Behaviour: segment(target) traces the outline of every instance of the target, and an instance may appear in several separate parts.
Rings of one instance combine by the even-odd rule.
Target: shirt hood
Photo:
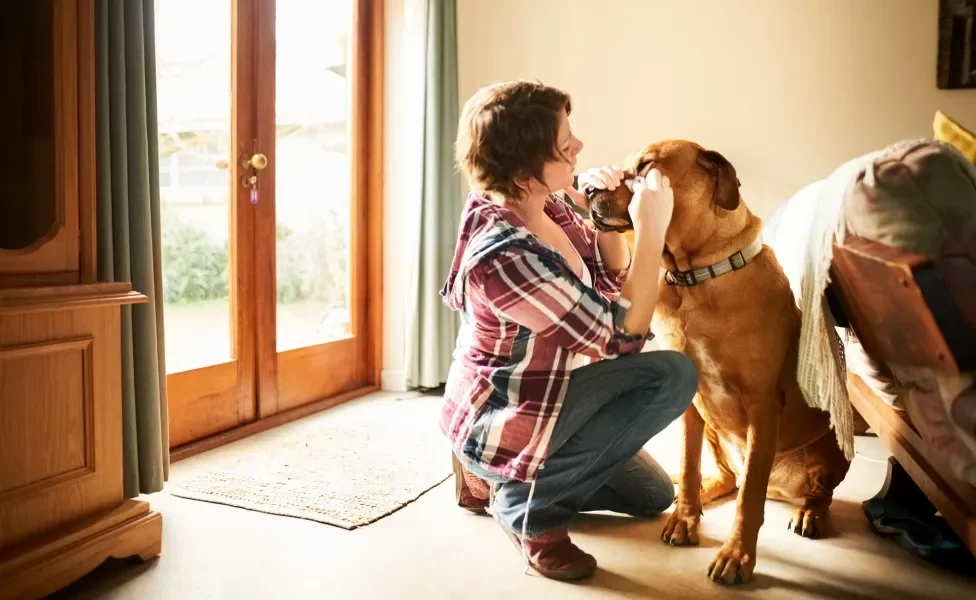
[[[551,253],[550,249],[542,245],[523,225],[514,213],[495,204],[477,192],[472,192],[467,199],[461,216],[457,243],[449,274],[440,294],[446,305],[453,310],[462,310],[464,306],[465,287],[464,283],[467,273],[476,266],[488,261],[511,247],[520,247],[542,253]]]

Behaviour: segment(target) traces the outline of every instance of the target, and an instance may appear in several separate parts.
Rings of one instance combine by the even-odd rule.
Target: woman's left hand
[[[587,170],[578,176],[577,189],[566,190],[571,199],[582,209],[588,211],[590,210],[589,202],[582,190],[587,187],[593,187],[598,189],[613,190],[620,185],[624,178],[624,173],[620,168],[614,165],[609,165]]]

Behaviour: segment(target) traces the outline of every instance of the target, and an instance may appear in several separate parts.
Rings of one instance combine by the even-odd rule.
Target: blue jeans
[[[670,507],[674,500],[674,488],[670,477],[643,448],[648,441],[682,414],[690,404],[697,389],[698,374],[691,360],[683,354],[670,351],[652,351],[597,362],[572,371],[564,403],[556,421],[547,455],[535,481],[535,489],[528,507],[531,483],[501,477],[460,456],[462,463],[474,474],[494,484],[495,496],[493,511],[502,525],[518,535],[522,534],[523,519],[528,511],[527,537],[535,537],[551,529],[566,527],[578,512],[603,510],[643,517],[654,516]]]

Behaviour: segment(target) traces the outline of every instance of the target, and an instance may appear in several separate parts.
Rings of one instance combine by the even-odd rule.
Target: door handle
[[[244,174],[241,179],[241,185],[246,188],[250,188],[250,200],[252,204],[257,204],[258,200],[258,191],[257,187],[258,181],[258,172],[266,168],[268,164],[268,159],[264,154],[256,153],[249,157],[246,155],[241,155],[241,164]]]
[[[256,170],[263,170],[268,165],[268,159],[264,154],[256,153],[250,157],[242,156],[242,167],[246,169],[250,168]]]

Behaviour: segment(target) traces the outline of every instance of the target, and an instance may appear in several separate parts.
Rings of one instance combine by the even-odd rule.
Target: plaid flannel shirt
[[[609,272],[600,256],[595,233],[566,201],[552,195],[544,210],[564,231],[592,276],[593,288],[582,283],[559,252],[532,234],[514,213],[498,206],[474,192],[467,199],[461,219],[457,246],[449,277],[440,294],[449,307],[461,312],[461,325],[446,387],[440,427],[457,450],[489,471],[508,478],[524,481],[533,479],[543,461],[567,390],[573,357],[578,354],[603,360],[640,351],[651,334],[631,335],[623,331],[622,324],[630,303],[618,296],[626,272]]]

